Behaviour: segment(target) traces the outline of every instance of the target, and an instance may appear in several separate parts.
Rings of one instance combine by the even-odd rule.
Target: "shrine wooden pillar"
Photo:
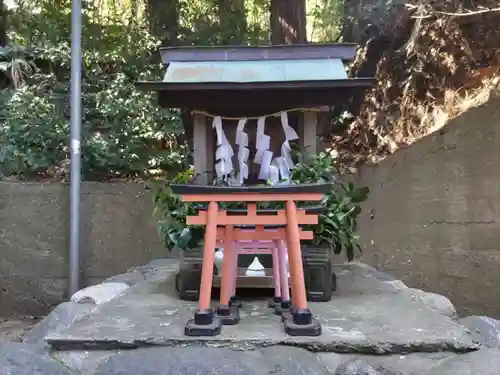
[[[211,184],[213,176],[214,166],[214,137],[212,127],[207,122],[207,117],[200,114],[195,114],[193,117],[193,153],[194,165],[197,175],[195,180],[197,184],[202,184],[206,185]]]
[[[302,152],[306,155],[315,155],[317,151],[317,125],[318,121],[316,112],[312,111],[303,111],[299,117],[298,122],[299,145]]]

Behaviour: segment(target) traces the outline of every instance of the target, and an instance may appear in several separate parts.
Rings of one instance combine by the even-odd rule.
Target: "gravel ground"
[[[27,318],[10,319],[0,318],[0,341],[20,341],[24,333],[32,328],[41,319],[32,317],[25,317]]]

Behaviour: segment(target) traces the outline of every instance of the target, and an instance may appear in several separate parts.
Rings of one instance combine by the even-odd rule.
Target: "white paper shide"
[[[253,158],[253,162],[260,166],[257,178],[268,182],[272,185],[279,184],[287,184],[291,183],[291,171],[294,166],[291,151],[290,141],[297,140],[298,136],[295,130],[288,124],[288,112],[284,111],[279,114],[283,131],[285,136],[285,140],[281,146],[279,153],[276,157],[271,149],[271,137],[265,133],[266,121],[266,115],[257,119],[255,154]],[[248,118],[241,118],[238,122],[236,131],[235,144],[237,148],[237,169],[233,167],[232,159],[234,155],[233,149],[226,136],[224,131],[221,117],[218,116],[213,119],[213,127],[217,135],[216,163],[215,168],[218,181],[225,181],[232,177],[231,183],[237,185],[243,185],[245,181],[249,176],[249,159],[250,155],[249,144],[249,136],[245,129],[248,122]],[[235,177],[235,169],[236,169],[238,170]]]

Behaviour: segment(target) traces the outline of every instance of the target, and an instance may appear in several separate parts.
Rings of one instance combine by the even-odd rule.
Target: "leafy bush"
[[[54,104],[49,102],[48,98],[35,95],[26,86],[9,94],[10,98],[3,111],[4,120],[0,129],[0,163],[4,173],[11,174],[23,173],[27,175],[49,171],[66,157],[67,151],[65,134],[67,134],[67,121],[58,114]]]
[[[333,183],[332,190],[326,195],[322,204],[325,208],[324,212],[319,215],[318,224],[309,228],[315,235],[312,246],[330,246],[337,255],[344,251],[348,260],[352,262],[356,253],[361,251],[356,233],[357,229],[357,218],[361,212],[361,203],[366,200],[369,193],[369,187],[360,187],[351,182],[344,182],[337,178],[338,173],[334,167],[334,162],[330,154],[321,153],[305,160],[302,155],[298,155],[299,161],[292,171],[292,180],[296,183],[308,183],[329,182]]]
[[[83,93],[82,130],[82,144],[83,172],[86,179],[117,177],[135,175],[146,176],[153,170],[182,170],[186,164],[186,145],[177,141],[176,134],[180,134],[181,124],[176,112],[158,108],[154,100],[154,95],[138,91],[131,80],[122,74],[116,74],[98,87],[88,85]],[[31,83],[16,90],[5,90],[0,94],[3,104],[0,123],[0,166],[4,174],[50,174],[53,167],[63,164],[67,156],[69,113],[69,81],[58,82],[53,74],[37,74],[31,77]]]
[[[23,48],[15,48],[3,46],[0,46],[0,72],[2,72],[14,87],[20,87],[24,82],[27,76],[33,72],[36,68],[29,58],[29,53]]]
[[[155,94],[138,91],[133,84],[140,79],[156,79],[161,76],[162,65],[152,61],[151,56],[158,46],[158,42],[145,27],[125,24],[118,13],[109,15],[105,22],[95,19],[92,4],[84,6],[83,65],[82,88],[82,166],[85,179],[102,179],[133,176],[147,177],[154,173],[184,170],[189,154],[181,137],[182,125],[177,111],[159,108]],[[57,5],[43,1],[35,13],[27,3],[17,9],[12,21],[20,24],[11,40],[27,47],[0,47],[0,67],[16,85],[0,93],[0,170],[3,174],[52,175],[55,168],[67,166],[70,111],[70,0]]]
[[[336,178],[336,173],[331,155],[324,153],[305,159],[302,155],[298,155],[299,161],[292,171],[292,179],[294,183],[303,184],[325,182],[333,182],[332,188],[322,203],[326,208],[324,212],[319,215],[318,225],[308,227],[315,233],[314,241],[304,245],[319,247],[331,247],[336,254],[345,253],[348,260],[352,262],[357,251],[362,251],[358,244],[357,227],[357,218],[362,210],[360,204],[367,198],[369,191],[368,187],[359,187],[352,183],[343,182]],[[191,249],[201,246],[203,238],[203,228],[195,227],[187,227],[186,222],[186,216],[195,215],[196,211],[193,204],[183,203],[178,196],[173,193],[170,187],[170,183],[188,183],[194,175],[194,170],[190,169],[189,171],[181,173],[170,182],[159,186],[154,195],[155,213],[159,217],[158,226],[159,234],[168,249]],[[260,207],[273,208],[279,208],[275,205],[269,204]],[[233,204],[224,204],[224,208],[230,208],[236,206]]]
[[[188,183],[195,175],[194,169],[190,168],[174,177],[168,184],[164,184],[160,183],[154,195],[155,215],[159,217],[158,226],[158,234],[170,251],[175,248],[186,249],[198,248],[203,237],[203,228],[191,226],[186,227],[186,216],[195,215],[196,211],[193,204],[186,204],[181,200],[179,196],[173,193],[170,184],[175,183]]]

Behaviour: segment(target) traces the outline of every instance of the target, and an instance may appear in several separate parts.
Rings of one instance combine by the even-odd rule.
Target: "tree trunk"
[[[7,10],[3,0],[0,0],[0,46],[5,46],[7,43]]]
[[[171,46],[177,44],[178,36],[178,0],[147,0],[146,9],[148,21],[151,33],[161,39],[162,46]]]
[[[244,43],[247,30],[247,24],[245,4],[244,0],[217,0],[217,12],[221,27],[221,44],[232,45],[239,45]]]
[[[280,44],[302,44],[307,42],[306,25],[306,0],[271,0],[270,22],[271,26],[271,41],[273,45]]]
[[[128,29],[132,31],[133,27],[137,24],[138,12],[139,8],[138,10],[139,5],[138,0],[131,0],[130,3],[130,12],[128,22]]]

